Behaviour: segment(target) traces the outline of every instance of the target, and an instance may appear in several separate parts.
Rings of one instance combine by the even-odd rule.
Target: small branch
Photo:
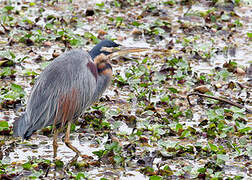
[[[46,170],[45,176],[43,177],[47,177],[50,169],[50,165],[49,165]]]
[[[7,34],[10,30],[7,28],[6,28],[1,22],[1,25]]]
[[[199,93],[198,93],[194,92],[196,93],[191,93],[187,95],[187,100],[190,106],[192,106],[191,102],[190,101],[189,97],[195,95],[199,95],[197,96],[213,99],[218,100],[226,103],[239,108],[245,108],[246,112],[252,114],[252,111],[249,109],[240,104],[233,102],[227,99],[219,98],[221,97],[216,97],[212,96]]]

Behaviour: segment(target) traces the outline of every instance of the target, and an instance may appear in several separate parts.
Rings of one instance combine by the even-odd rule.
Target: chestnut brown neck
[[[98,73],[99,75],[103,75],[111,77],[112,75],[112,67],[107,56],[103,54],[98,55],[96,58],[95,56],[94,62],[97,68]]]

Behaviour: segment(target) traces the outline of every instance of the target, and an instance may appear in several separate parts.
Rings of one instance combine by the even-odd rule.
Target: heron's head
[[[120,45],[110,40],[103,40],[95,46],[90,52],[89,50],[89,53],[92,58],[92,59],[96,59],[94,58],[101,54],[107,55],[111,54],[111,52],[105,51],[103,50],[104,46],[106,48],[117,47],[121,46]]]
[[[112,76],[112,67],[109,60],[114,57],[123,55],[135,52],[140,52],[148,50],[148,48],[128,47],[122,46],[110,40],[103,40],[94,47],[89,53],[97,67],[98,73],[101,74],[105,75]]]
[[[149,50],[149,48],[137,47],[126,47],[116,43],[110,40],[103,40],[95,46],[89,53],[93,60],[98,56],[101,54],[103,54],[109,57],[109,59],[116,56],[120,56],[125,55],[130,53],[146,51],[147,50]]]

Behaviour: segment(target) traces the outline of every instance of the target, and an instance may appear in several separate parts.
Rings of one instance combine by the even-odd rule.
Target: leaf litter
[[[247,0],[233,1],[132,1],[52,1],[25,1],[1,1],[0,6],[1,15],[0,40],[0,83],[0,129],[1,135],[0,172],[1,178],[38,178],[51,179],[55,178],[96,179],[206,179],[251,179],[251,114],[218,100],[196,97],[191,99],[193,106],[189,106],[186,97],[189,93],[199,92],[209,96],[221,97],[242,105],[251,110],[251,39],[250,34],[252,24],[251,17],[252,4]],[[11,136],[12,123],[18,118],[25,109],[27,98],[35,79],[50,62],[61,53],[72,48],[81,48],[89,51],[100,39],[112,39],[123,45],[152,48],[151,52],[137,54],[112,60],[113,68],[113,82],[98,103],[89,108],[76,124],[72,126],[71,141],[73,145],[79,148],[84,156],[74,164],[65,166],[74,155],[59,139],[59,158],[53,163],[51,126],[34,134],[28,142]]]

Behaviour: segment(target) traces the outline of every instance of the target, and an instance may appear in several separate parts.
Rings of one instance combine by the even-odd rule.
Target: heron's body
[[[62,119],[76,119],[83,113],[86,108],[92,104],[94,100],[98,100],[95,93],[97,87],[100,89],[97,85],[100,80],[107,79],[107,83],[103,86],[107,87],[111,78],[102,74],[99,75],[95,65],[90,55],[86,52],[82,50],[76,49],[65,53],[56,59],[41,73],[34,86],[27,104],[26,112],[20,120],[15,122],[19,124],[14,124],[14,134],[15,134],[24,138],[29,138],[34,131],[53,124],[55,120],[57,125],[62,123]]]

